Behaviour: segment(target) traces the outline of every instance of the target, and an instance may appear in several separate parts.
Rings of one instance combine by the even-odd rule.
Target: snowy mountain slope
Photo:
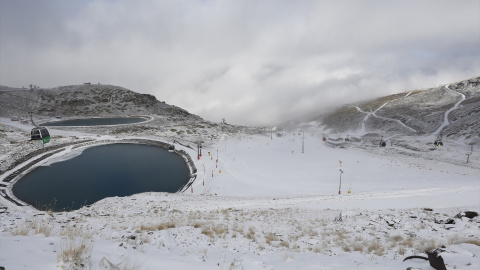
[[[0,88],[0,89],[13,95],[2,94],[1,97],[4,104],[11,104],[17,106],[16,108],[26,111],[33,111],[36,115],[55,117],[55,116],[70,117],[97,116],[135,115],[150,114],[181,114],[187,116],[191,115],[188,112],[180,108],[158,101],[154,96],[146,94],[140,94],[121,87],[109,85],[100,85],[85,84],[81,85],[64,86],[50,89],[38,89],[30,90],[22,89]]]
[[[191,144],[200,141],[207,142],[219,137],[221,133],[236,133],[240,131],[248,133],[255,133],[262,129],[232,125],[224,123],[215,123],[208,121],[183,109],[157,100],[154,96],[146,94],[140,94],[122,87],[109,85],[90,84],[55,87],[50,89],[37,89],[31,90],[0,86],[0,116],[9,118],[17,115],[24,125],[25,131],[32,127],[29,119],[28,112],[32,111],[34,120],[36,124],[53,121],[59,116],[63,119],[71,119],[95,117],[134,116],[147,116],[151,120],[133,125],[93,127],[56,127],[53,131],[57,130],[84,131],[103,135],[108,134],[119,136],[144,133],[166,138],[170,141],[177,140],[183,140]],[[28,136],[23,134],[26,141]]]
[[[305,138],[298,132],[289,129],[281,136],[272,136],[264,129],[212,123],[195,116],[166,108],[147,97],[138,96],[140,103],[128,99],[136,94],[110,85],[95,90],[83,85],[35,92],[44,104],[70,104],[72,108],[65,118],[90,117],[93,112],[108,116],[137,115],[138,109],[151,119],[146,122],[128,125],[89,127],[49,127],[53,139],[44,147],[28,141],[31,125],[11,120],[13,109],[0,108],[4,117],[0,119],[0,265],[9,269],[314,269],[429,269],[428,262],[421,260],[402,261],[408,255],[424,255],[425,250],[440,248],[448,269],[478,269],[480,265],[480,218],[466,213],[480,213],[480,157],[476,145],[467,164],[465,153],[471,148],[461,140],[448,139],[443,147],[432,147],[429,136],[417,136],[417,129],[425,129],[424,134],[430,135],[449,120],[443,132],[461,124],[475,131],[476,123],[468,124],[465,119],[475,119],[478,86],[472,82],[453,84],[433,90],[431,97],[421,91],[398,94],[348,108],[334,117],[346,131],[354,124],[358,134],[371,134],[373,139],[379,137],[371,131],[405,134],[409,136],[393,136],[386,148],[352,137],[350,142],[330,139],[324,142],[319,134],[306,129]],[[49,159],[38,162],[33,166],[47,165],[75,154],[72,146],[86,140],[93,144],[124,139],[146,139],[172,143],[190,155],[198,170],[195,181],[186,192],[174,194],[148,192],[131,196],[107,198],[72,212],[39,211],[29,206],[17,206],[4,198],[12,184],[2,180],[38,158],[34,153],[50,153],[59,147],[63,150]],[[41,105],[43,120],[52,120],[58,111],[48,111],[51,106]],[[413,103],[424,99],[424,108],[431,107],[425,114],[418,108],[409,109],[407,101]],[[197,160],[195,143],[203,139],[203,157]],[[16,98],[9,101],[18,106],[30,106],[27,100]],[[383,113],[396,110],[406,119]],[[218,165],[215,156],[208,156],[207,152],[218,153]],[[459,131],[451,136],[463,136]],[[302,141],[306,148],[302,154]]]
[[[448,116],[449,124],[441,132],[445,136],[454,138],[459,137],[466,139],[478,136],[480,129],[480,86],[480,76],[471,79],[427,90],[420,90],[387,96],[371,101],[345,106],[329,114],[316,119],[328,130],[341,133],[359,131],[366,132],[375,132],[389,134],[420,135],[434,133],[444,122],[445,113],[461,101],[457,107]],[[462,95],[466,97],[462,100]]]

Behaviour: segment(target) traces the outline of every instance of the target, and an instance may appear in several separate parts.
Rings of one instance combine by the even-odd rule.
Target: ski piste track
[[[455,103],[453,107],[446,111],[444,115],[444,119],[443,122],[438,129],[431,134],[431,138],[435,140],[445,127],[449,125],[449,122],[448,117],[450,113],[456,109],[457,109],[461,102],[462,102],[466,99],[465,95],[456,91],[452,90],[449,88],[449,84],[447,85],[445,85],[445,90],[446,89],[451,92],[461,96],[461,99],[457,102]]]
[[[460,104],[466,99],[465,95],[459,92],[453,90],[449,88],[449,84],[444,86],[446,90],[461,96],[461,99],[454,104],[454,106],[446,111],[445,110],[443,121],[439,128],[429,135],[427,136],[432,140],[437,139],[439,135],[445,127],[449,125],[448,117],[451,112],[457,109]],[[362,132],[366,133],[365,126],[366,122],[370,116],[376,117],[376,118],[388,121],[392,121],[396,122],[403,127],[415,133],[418,131],[406,125],[398,119],[389,118],[376,115],[376,111],[377,112],[389,103],[393,101],[398,100],[397,99],[386,102],[372,112],[367,112],[363,110],[357,106],[355,106],[356,110],[362,113],[364,113],[367,115],[363,119],[361,128]],[[408,92],[404,97],[408,96],[413,92]]]
[[[279,207],[307,207],[321,208],[338,207],[344,204],[348,205],[357,204],[374,200],[382,200],[387,204],[391,201],[408,198],[413,201],[417,199],[424,200],[431,198],[438,201],[438,197],[444,198],[448,198],[457,194],[461,194],[468,192],[476,193],[480,192],[480,186],[475,187],[438,188],[431,188],[408,190],[378,191],[355,193],[340,196],[335,194],[331,195],[304,195],[269,197],[251,197],[229,196],[201,196],[195,200],[204,200],[214,202],[209,204],[211,206],[203,206],[212,209],[217,209],[219,204],[224,207],[241,208],[267,208],[272,206]],[[379,205],[378,208],[387,207],[387,205]],[[182,200],[180,197],[178,203],[182,205]],[[189,201],[184,204],[190,205]]]
[[[402,126],[403,127],[415,133],[418,131],[414,129],[404,124],[404,123],[397,119],[389,118],[376,115],[377,110],[378,111],[388,104],[395,100],[392,100],[385,103],[372,112],[366,112],[362,110],[357,106],[354,107],[360,112],[366,114],[362,121],[362,126],[361,128],[364,133],[366,132],[365,127],[366,122],[370,116],[372,116],[383,120],[396,122]],[[412,92],[410,92],[405,95],[405,97],[409,96]]]

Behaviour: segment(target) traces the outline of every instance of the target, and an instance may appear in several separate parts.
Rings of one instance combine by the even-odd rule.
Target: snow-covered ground
[[[465,146],[446,141],[443,148],[428,151],[427,137],[410,142],[411,147],[405,148],[406,142],[384,148],[375,147],[370,143],[348,143],[341,147],[332,147],[315,134],[305,133],[304,150],[302,154],[302,136],[297,132],[288,132],[284,137],[237,134],[224,135],[221,140],[209,142],[203,149],[203,158],[194,161],[198,170],[196,182],[184,194],[146,193],[125,197],[108,198],[76,211],[59,213],[43,212],[13,205],[0,196],[0,204],[9,208],[0,210],[0,265],[8,269],[276,269],[404,269],[408,267],[432,269],[424,260],[401,261],[408,255],[425,255],[425,249],[440,248],[448,269],[480,269],[480,220],[478,216],[471,219],[462,214],[466,211],[480,212],[480,160],[478,153],[473,153],[466,165]],[[75,140],[68,136],[103,140],[110,137],[72,131],[50,129],[51,133],[65,141]],[[20,129],[29,129],[6,119],[0,119],[1,123],[13,129],[12,134],[20,134]],[[196,158],[196,151],[176,145]],[[15,148],[3,140],[5,147]],[[342,182],[339,195],[340,175]]]

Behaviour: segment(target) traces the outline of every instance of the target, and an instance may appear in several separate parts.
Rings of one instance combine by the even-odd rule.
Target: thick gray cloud
[[[123,86],[138,92],[154,94],[158,99],[184,108],[209,120],[220,121],[223,116],[232,124],[273,124],[296,117],[324,110],[343,103],[466,79],[480,74],[480,1],[223,1],[219,0],[191,1],[65,1],[61,0],[31,1],[20,0],[14,1],[0,0],[0,85],[21,86],[31,83],[46,87],[87,82],[99,82]]]

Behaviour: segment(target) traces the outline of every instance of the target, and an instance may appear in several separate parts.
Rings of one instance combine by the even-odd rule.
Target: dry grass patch
[[[14,229],[12,233],[12,235],[16,236],[18,235],[23,236],[27,236],[32,228],[31,229],[31,225],[27,224],[30,222],[23,221],[22,223],[18,224],[17,225]]]
[[[280,246],[281,247],[283,247],[288,249],[289,247],[290,249],[290,243],[287,241],[282,241],[281,239]]]
[[[157,227],[152,225],[141,225],[140,230],[141,231],[155,231]]]
[[[339,239],[340,241],[345,239],[344,231],[340,230],[337,232],[338,241]]]
[[[449,237],[448,242],[450,244],[463,244],[461,243],[472,244],[478,246],[480,246],[480,239],[478,238],[467,237],[456,235]]]
[[[367,249],[369,253],[373,253],[380,256],[384,254],[384,248],[379,241],[375,239],[375,240],[371,242]]]
[[[214,239],[216,235],[217,236],[222,237],[224,238],[228,232],[228,228],[220,224],[216,225],[206,225],[202,226],[201,233],[205,235],[211,237],[209,238]]]
[[[203,234],[211,238],[212,239],[214,239],[214,233],[209,226],[203,226],[201,230],[201,234]]]
[[[313,238],[314,237],[318,236],[319,235],[318,232],[311,227],[310,226],[306,232],[306,234]]]
[[[250,227],[248,231],[245,235],[245,237],[251,240],[255,240],[256,239],[255,234],[255,229],[254,227]]]
[[[410,237],[406,239],[402,244],[407,247],[412,248],[414,245],[414,238],[412,237]]]
[[[264,236],[265,238],[266,243],[270,245],[272,245],[271,241],[279,241],[279,237],[274,234],[270,232],[268,233]]]
[[[201,228],[203,224],[199,222],[195,222],[193,225],[194,228]]]
[[[363,253],[365,244],[363,242],[359,241],[355,241],[352,245],[353,251],[357,251],[358,252]]]
[[[76,269],[89,268],[91,253],[93,246],[93,244],[84,238],[76,240],[67,238],[67,239],[62,240],[61,244],[60,251],[57,255],[57,258],[59,262],[63,263],[66,269]]]
[[[176,228],[176,224],[174,222],[171,221],[157,225],[157,230],[162,230],[167,229]]]
[[[54,227],[48,223],[49,222],[35,220],[34,222],[34,226],[35,234],[42,234],[46,237],[49,237]]]
[[[91,238],[93,234],[93,232],[86,230],[84,230],[80,227],[68,225],[68,226],[63,229],[60,233],[60,236],[65,237],[69,239],[74,239],[78,237],[85,238]]]
[[[215,234],[219,236],[223,236],[228,233],[228,228],[222,225],[218,224],[219,225],[213,226],[211,228]]]
[[[394,242],[395,243],[404,241],[404,240],[403,236],[399,235],[395,235],[390,237],[390,241]]]
[[[342,249],[346,252],[350,252],[351,250],[351,246],[348,244],[346,243],[342,245]]]

